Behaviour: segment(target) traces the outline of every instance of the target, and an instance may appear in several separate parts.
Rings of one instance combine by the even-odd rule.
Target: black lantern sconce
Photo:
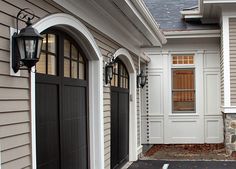
[[[139,88],[143,88],[145,85],[147,80],[147,76],[145,75],[144,74],[142,70],[141,72],[137,77],[137,87]]]
[[[16,20],[17,32],[14,33],[12,37],[12,67],[15,73],[23,66],[27,67],[26,69],[30,72],[32,67],[39,61],[40,54],[43,40],[43,37],[39,34],[37,30],[32,27],[32,25],[31,21],[34,17],[34,15],[30,9],[26,8],[21,10],[20,10],[17,16]],[[26,27],[20,30],[19,35],[18,32],[18,21],[19,19],[23,20],[27,20],[26,23]]]
[[[115,58],[112,56],[110,61],[109,62],[105,64],[105,82],[106,84],[110,83],[113,77],[113,65],[115,62]]]

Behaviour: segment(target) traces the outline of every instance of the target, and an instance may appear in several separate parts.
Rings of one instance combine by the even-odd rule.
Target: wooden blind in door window
[[[195,80],[194,69],[173,69],[172,72],[172,94],[173,108],[173,112],[194,112],[195,110]]]

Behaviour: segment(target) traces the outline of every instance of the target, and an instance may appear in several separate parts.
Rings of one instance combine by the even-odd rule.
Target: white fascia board
[[[164,33],[167,39],[186,38],[211,38],[220,37],[220,35],[221,31],[219,30],[189,30],[187,31],[165,31]]]
[[[61,0],[53,0],[53,1],[84,21],[100,31],[115,41],[123,46],[124,46],[129,50],[135,54],[141,57],[145,60],[147,59],[141,52],[140,47],[138,44],[138,39],[135,38],[137,37],[132,36],[132,34],[123,28],[121,24],[119,24],[113,20],[107,15],[108,18],[104,19],[105,18],[100,17],[100,15],[93,14],[89,12],[88,11],[88,7],[82,5],[78,7],[79,6],[72,5],[74,4],[69,1]],[[110,23],[110,25],[107,24]]]
[[[159,28],[159,25],[154,18],[148,9],[144,2],[145,1],[139,0],[140,1],[133,0],[133,2],[137,8],[146,20],[148,23],[148,24],[150,27],[158,37],[160,40],[162,44],[166,44],[167,42],[167,41],[163,33]]]
[[[236,1],[234,0],[203,0],[203,4],[225,4],[232,3],[236,3]]]
[[[186,10],[185,11],[181,11],[179,12],[183,15],[198,15],[199,14],[199,10]]]
[[[195,18],[202,18],[203,16],[203,0],[198,0],[198,10],[183,11],[180,11],[181,15],[182,13],[183,18],[189,19],[193,18],[197,19]]]
[[[124,1],[118,0],[113,0],[114,2],[130,20],[138,29],[149,41],[153,46],[161,46],[166,43],[166,40],[163,34],[160,30],[158,25],[157,24],[154,19],[148,11],[148,10],[143,2],[139,0],[122,0]]]

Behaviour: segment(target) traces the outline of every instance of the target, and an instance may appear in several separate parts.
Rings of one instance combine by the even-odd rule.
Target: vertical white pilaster
[[[231,100],[230,102],[231,97],[230,90],[230,56],[229,39],[229,17],[223,15],[222,18],[222,35],[223,41],[222,39],[223,45],[222,44],[223,49],[223,53],[224,65],[223,63],[224,69],[224,106],[226,107],[230,107],[231,105]]]

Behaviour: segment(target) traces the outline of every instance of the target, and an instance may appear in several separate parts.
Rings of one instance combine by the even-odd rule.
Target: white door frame
[[[136,89],[137,91],[136,76],[137,76],[135,67],[131,56],[127,50],[123,48],[119,48],[114,54],[115,59],[117,57],[122,60],[122,61],[125,65],[129,73],[129,87],[130,85],[129,95],[130,99],[129,100],[129,161],[135,161],[138,159],[137,148],[137,116]]]
[[[40,33],[49,28],[57,26],[67,28],[66,30],[75,35],[75,38],[82,39],[86,43],[85,46],[87,46],[87,51],[90,51],[89,66],[89,131],[90,141],[89,145],[90,149],[90,169],[104,169],[104,141],[103,118],[103,60],[102,55],[92,35],[85,25],[73,16],[63,13],[56,13],[58,14],[53,14],[42,19],[32,26],[40,32]],[[35,73],[31,73],[31,79],[30,83],[31,91],[31,116],[32,152],[32,168],[35,169],[37,168],[36,155],[36,122],[35,115],[36,111],[35,94]]]

